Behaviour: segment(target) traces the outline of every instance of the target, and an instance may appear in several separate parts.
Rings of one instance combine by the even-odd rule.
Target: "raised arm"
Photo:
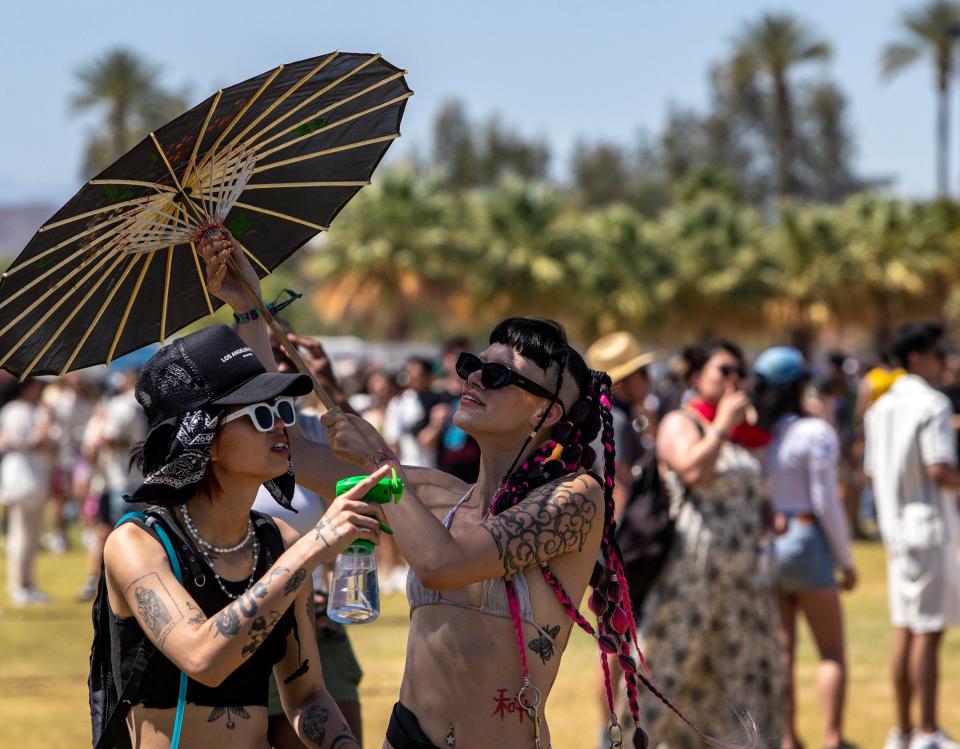
[[[403,479],[406,489],[400,503],[384,506],[384,513],[394,532],[401,553],[426,586],[438,590],[452,589],[477,581],[504,576],[510,577],[532,566],[547,562],[563,554],[583,550],[593,529],[602,527],[603,497],[601,487],[587,475],[570,478],[540,487],[514,507],[474,525],[448,530],[420,498],[421,481],[430,477],[420,477],[401,466],[369,424],[356,417],[340,414],[324,416],[322,420],[327,427],[331,446],[338,454],[368,467],[384,462],[395,466]]]
[[[249,590],[209,618],[174,575],[163,547],[152,535],[132,523],[125,524],[109,535],[104,550],[104,562],[112,611],[122,616],[132,613],[152,643],[192,679],[214,688],[254,653],[310,578],[310,571],[320,563],[332,562],[338,553],[357,538],[379,539],[379,522],[375,507],[358,500],[379,478],[378,474],[335,501],[314,529],[289,547],[275,563]]]

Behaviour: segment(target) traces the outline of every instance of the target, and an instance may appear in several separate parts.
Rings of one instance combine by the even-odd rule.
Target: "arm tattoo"
[[[190,612],[194,612],[187,621],[189,624],[196,625],[203,624],[207,618],[203,611],[196,607],[190,601],[186,601],[185,604],[186,609]]]
[[[283,592],[288,595],[295,592],[306,577],[306,573],[305,568],[299,568],[287,582],[283,588]]]
[[[288,573],[290,572],[288,568],[281,566],[276,566],[270,573],[266,580],[262,582],[258,582],[251,587],[250,591],[255,598],[260,599],[264,598],[268,593],[268,586],[276,577],[284,573]]]
[[[496,516],[482,525],[493,538],[503,563],[505,577],[511,577],[534,565],[544,563],[564,553],[582,550],[597,514],[596,504],[585,494],[565,488],[552,487],[546,491],[535,493],[516,506]]]
[[[250,636],[248,642],[242,649],[241,656],[245,658],[254,653],[267,638],[275,625],[280,618],[280,614],[275,611],[271,611],[269,620],[263,616],[254,619],[248,632]]]
[[[329,710],[316,705],[312,705],[308,707],[300,721],[300,727],[304,737],[317,745],[322,746],[324,741],[326,730],[326,724],[329,718]]]
[[[128,586],[128,590],[133,587],[134,598],[136,602],[136,609],[141,621],[152,633],[161,649],[168,634],[183,618],[182,614],[157,573],[150,573],[139,578]],[[165,603],[164,597],[172,607],[172,612]],[[158,587],[162,592],[162,597],[153,587]]]
[[[555,653],[555,641],[559,634],[561,627],[557,625],[553,627],[546,625],[538,636],[528,642],[528,647],[541,658],[542,662],[545,664],[552,658]]]
[[[216,722],[226,714],[226,728],[232,730],[236,727],[236,723],[233,719],[233,715],[244,720],[249,720],[251,716],[242,705],[221,706],[214,707],[208,717],[207,722]]]
[[[218,614],[210,626],[215,625],[220,634],[227,638],[233,637],[239,633],[241,628],[241,624],[240,615],[237,609],[237,604],[234,602]]]
[[[267,596],[269,583],[277,576],[289,572],[288,568],[280,566],[274,569],[267,578],[266,582],[257,583],[218,614],[210,625],[216,627],[218,632],[227,638],[235,636],[242,630],[242,618],[251,619],[258,614],[259,608],[256,599],[262,599]],[[254,638],[243,650],[244,657],[255,651],[262,641]],[[305,569],[301,567],[287,583],[288,587],[298,575],[297,586],[306,575]],[[271,612],[271,619],[263,636],[265,638],[279,617],[275,612]],[[266,624],[266,620],[262,616],[252,622],[254,626],[259,622]],[[251,634],[255,631],[252,626]]]

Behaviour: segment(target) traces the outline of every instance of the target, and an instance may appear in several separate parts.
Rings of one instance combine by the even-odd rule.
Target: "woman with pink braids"
[[[323,417],[335,456],[361,466],[368,473],[389,462],[401,473],[407,490],[401,502],[383,508],[411,570],[407,588],[411,614],[404,676],[384,745],[393,749],[444,747],[550,747],[550,733],[543,713],[573,622],[598,639],[599,652],[620,655],[633,719],[638,717],[638,681],[655,691],[635,660],[633,620],[614,537],[613,502],[614,451],[609,379],[605,373],[590,371],[557,322],[513,317],[495,327],[488,347],[479,354],[461,353],[456,368],[465,385],[454,423],[477,440],[482,451],[479,478],[473,486],[436,470],[401,467],[376,430],[357,416],[329,413]],[[299,481],[322,495],[332,495],[335,480],[357,469],[338,461],[327,447],[290,434]],[[221,267],[231,253],[242,263],[250,284],[258,280],[243,258],[226,239],[207,260],[210,289],[241,313],[248,307]],[[242,337],[271,366],[265,326],[256,320],[239,326]],[[587,471],[597,458],[589,443],[602,433],[605,469],[603,479]],[[620,746],[620,735],[607,675],[611,746]],[[590,584],[590,606],[599,621],[595,628],[576,608]],[[636,725],[636,746],[645,746],[646,736]],[[442,519],[429,508],[443,508]]]

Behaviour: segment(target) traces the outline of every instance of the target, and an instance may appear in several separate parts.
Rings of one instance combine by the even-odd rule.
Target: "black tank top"
[[[286,654],[286,636],[295,623],[292,604],[259,648],[217,687],[208,687],[189,678],[186,698],[189,703],[211,707],[235,705],[268,705],[269,677],[273,667]],[[166,513],[156,515],[173,542],[183,573],[183,585],[208,617],[217,613],[234,600],[227,597],[216,583],[212,571],[201,555],[178,527],[172,528]],[[178,700],[180,671],[161,651],[153,656],[133,702],[149,708],[175,708]],[[146,637],[135,617],[118,617],[111,610],[110,615],[119,647],[120,663],[113,663],[113,672],[121,677],[121,684],[126,682],[141,642]],[[260,551],[255,580],[261,578],[283,550],[283,543],[275,524],[257,523],[256,530]],[[247,589],[247,580],[234,582],[223,579],[224,585],[231,594],[239,595]],[[191,566],[188,561],[204,573],[198,577],[190,572]],[[261,517],[260,513],[251,512],[253,519]],[[247,637],[246,630],[236,636]]]

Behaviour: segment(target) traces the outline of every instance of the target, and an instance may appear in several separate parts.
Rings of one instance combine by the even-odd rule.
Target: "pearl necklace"
[[[181,505],[180,510],[186,527],[191,536],[199,543],[199,550],[211,571],[221,591],[231,600],[236,600],[242,593],[234,594],[229,591],[224,584],[222,579],[216,571],[212,560],[208,553],[208,549],[218,553],[225,553],[225,551],[212,546],[203,540],[192,523],[185,505]],[[252,586],[255,578],[259,560],[259,542],[253,531],[253,523],[249,520],[248,532],[245,538],[241,543],[228,551],[238,550],[249,541],[252,535],[253,540],[252,549],[252,562],[251,571],[244,588],[244,593]]]
[[[252,520],[248,519],[248,524],[246,534],[240,542],[232,546],[226,547],[218,547],[211,544],[200,536],[199,531],[193,523],[185,504],[180,506],[186,528],[195,541],[203,548],[218,554],[225,554],[234,552],[239,550],[248,544],[254,535],[254,528]]]

